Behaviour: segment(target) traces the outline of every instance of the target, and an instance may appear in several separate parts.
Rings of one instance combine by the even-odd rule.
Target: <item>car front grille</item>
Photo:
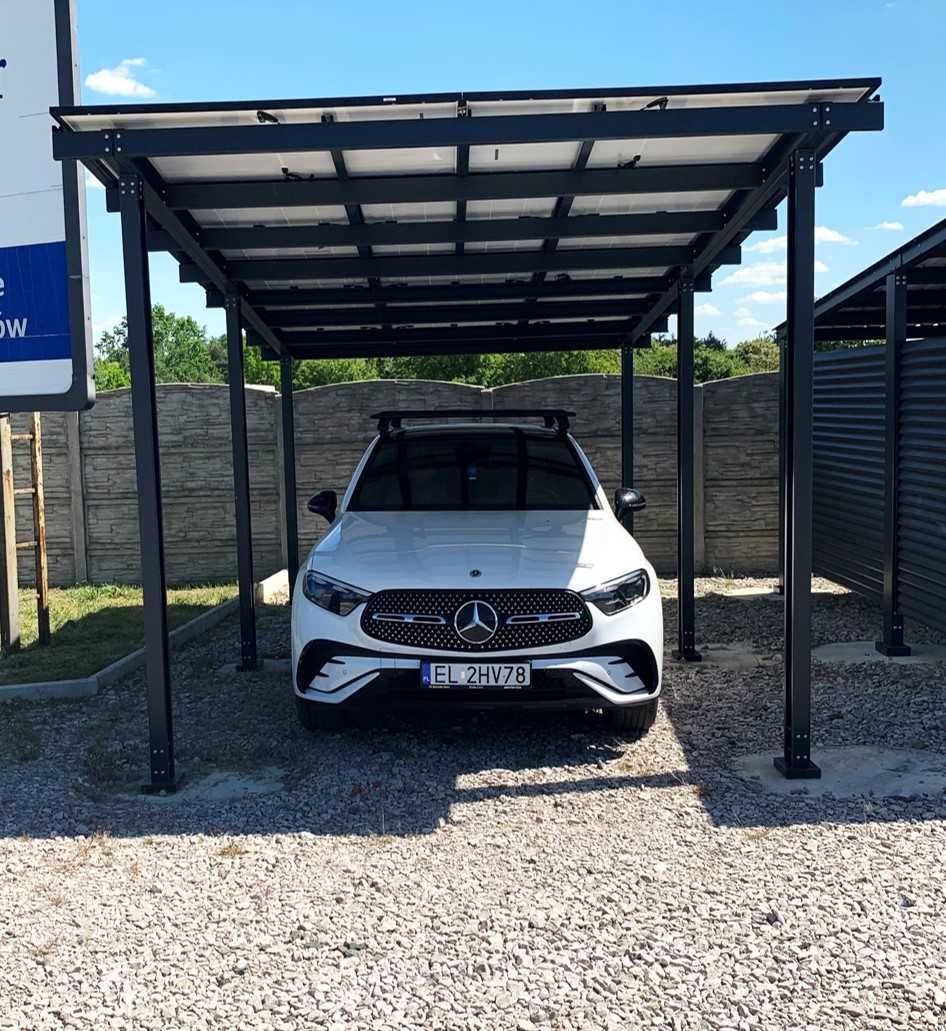
[[[580,596],[572,591],[560,589],[459,590],[405,590],[382,590],[369,598],[361,618],[361,627],[367,635],[377,640],[418,649],[455,652],[520,651],[573,641],[587,634],[593,624],[590,612]],[[492,626],[491,609],[495,616],[495,631],[485,640],[466,640],[458,630],[473,619],[457,622],[461,608],[469,618],[472,614],[471,603],[479,603],[476,614],[488,628],[480,633],[468,632],[467,637],[483,637]]]

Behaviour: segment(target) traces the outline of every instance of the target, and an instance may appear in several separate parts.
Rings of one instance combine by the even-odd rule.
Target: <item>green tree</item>
[[[128,368],[117,361],[96,357],[94,363],[94,377],[98,391],[105,391],[129,387],[131,383],[130,372]]]
[[[220,368],[212,356],[206,329],[189,316],[179,316],[160,305],[153,305],[152,312],[154,347],[155,375],[157,382],[219,383],[224,381]],[[97,345],[98,357],[104,363],[100,366],[110,382],[114,382],[120,368],[128,375],[130,369],[127,321],[124,317],[114,329],[103,332]]]
[[[764,335],[754,339],[743,341],[736,345],[734,352],[744,364],[748,372],[753,373],[777,371],[779,366],[779,350],[777,342],[772,335]]]

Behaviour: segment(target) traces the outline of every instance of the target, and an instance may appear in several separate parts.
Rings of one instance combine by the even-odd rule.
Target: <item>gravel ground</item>
[[[730,772],[735,755],[771,749],[780,741],[780,605],[726,596],[734,581],[700,580],[699,640],[748,642],[763,658],[757,669],[732,673],[708,665],[667,668],[664,705],[654,730],[639,743],[616,738],[598,715],[463,715],[430,720],[394,718],[313,739],[295,728],[285,677],[218,673],[235,655],[238,629],[234,621],[173,659],[179,764],[191,783],[213,770],[283,770],[283,789],[234,801],[169,804],[136,796],[145,739],[143,683],[137,674],[89,701],[0,706],[0,1028],[511,1029],[685,1028],[796,1029],[946,1027],[946,798],[870,800],[767,796]],[[944,667],[870,665],[815,668],[815,746],[858,743],[946,750]],[[819,581],[816,585],[815,643],[875,636],[877,614],[856,598]],[[260,618],[263,654],[285,655],[288,612],[272,608]],[[672,637],[675,604],[669,596],[665,616]]]

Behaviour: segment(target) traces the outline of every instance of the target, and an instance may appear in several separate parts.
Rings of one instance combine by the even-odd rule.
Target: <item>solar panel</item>
[[[511,323],[532,344],[545,333],[556,347],[564,331],[587,335],[590,347],[643,340],[674,307],[674,284],[685,267],[705,286],[717,266],[740,261],[740,245],[755,227],[774,228],[774,208],[784,195],[788,154],[803,143],[824,157],[849,129],[880,127],[869,105],[877,79],[664,88],[451,94],[240,103],[58,109],[57,155],[82,158],[113,194],[121,171],[134,170],[153,188],[151,248],[179,256],[182,280],[204,284],[217,304],[222,280],[239,284],[259,318],[256,330],[272,351],[319,354],[318,343],[268,319],[267,297],[299,290],[316,326],[329,326],[323,311],[361,306],[373,313],[371,325],[398,326],[385,312],[401,292],[411,304],[443,308],[446,320],[432,323],[467,348],[492,322],[505,327],[517,304],[523,315]],[[629,318],[601,306],[628,303]]]

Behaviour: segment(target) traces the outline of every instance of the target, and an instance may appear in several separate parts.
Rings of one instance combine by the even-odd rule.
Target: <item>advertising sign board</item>
[[[76,162],[57,163],[52,156],[50,107],[75,103],[77,75],[73,28],[74,4],[67,0],[33,0],[28,4],[16,4],[12,17],[5,19],[0,42],[0,140],[4,141],[0,158],[0,412],[24,410],[80,410],[93,403],[85,231],[84,188]]]

